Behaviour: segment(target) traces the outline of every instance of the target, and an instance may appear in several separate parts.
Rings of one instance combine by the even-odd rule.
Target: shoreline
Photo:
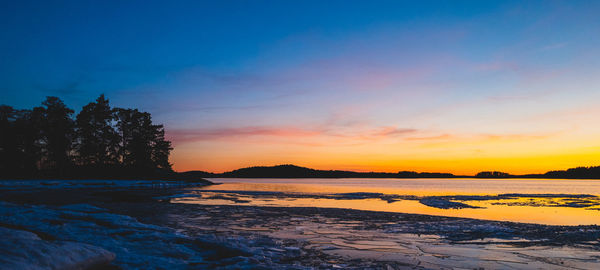
[[[74,241],[96,246],[115,254],[114,261],[109,265],[126,269],[138,267],[145,259],[167,268],[185,268],[190,266],[222,268],[254,267],[299,269],[312,268],[436,269],[444,267],[463,266],[468,261],[470,266],[490,268],[547,268],[576,267],[586,269],[600,261],[591,255],[598,252],[599,226],[558,226],[402,213],[314,207],[269,207],[230,205],[198,205],[174,203],[157,200],[156,197],[176,195],[187,189],[178,187],[126,189],[109,187],[101,188],[85,187],[66,190],[40,187],[29,190],[8,190],[0,187],[4,209],[15,216],[1,216],[0,227],[17,226],[40,235],[49,235],[45,239],[51,244],[57,241]],[[148,245],[155,247],[153,251],[145,250]]]

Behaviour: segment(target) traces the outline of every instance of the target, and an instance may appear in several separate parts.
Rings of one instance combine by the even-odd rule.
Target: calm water
[[[303,193],[308,192],[338,193],[351,192],[375,192],[389,194],[438,195],[468,195],[514,193],[541,194],[585,194],[600,195],[600,180],[573,180],[551,179],[364,179],[360,178],[354,179],[259,179],[219,178],[210,180],[217,183],[224,183],[224,185],[212,186],[208,189],[251,190],[266,191],[299,192]]]
[[[581,194],[600,195],[600,180],[515,179],[210,179],[214,182],[223,184],[202,188],[202,194],[217,194],[221,191],[268,191],[307,194],[328,194],[362,192],[424,196],[455,195],[493,195],[509,193],[530,194]],[[478,206],[483,208],[443,209],[423,205],[417,200],[403,200],[390,203],[380,199],[340,199],[318,198],[262,198],[261,196],[237,195],[246,201],[236,202],[225,198],[211,199],[203,195],[202,197],[174,199],[172,202],[208,204],[232,204],[270,206],[304,206],[345,208],[365,210],[437,215],[547,224],[566,225],[600,224],[600,210],[598,205],[589,205],[585,207],[547,206],[556,203],[555,199],[542,199],[520,198],[512,200],[486,200],[460,201],[473,206]],[[593,202],[600,202],[594,198]]]

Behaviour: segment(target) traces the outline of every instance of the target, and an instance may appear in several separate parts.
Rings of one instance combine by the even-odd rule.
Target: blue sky
[[[115,106],[139,108],[151,112],[157,122],[164,123],[176,147],[172,158],[176,169],[201,169],[220,171],[254,164],[293,163],[325,168],[397,170],[401,169],[471,171],[485,169],[494,164],[512,171],[528,171],[590,163],[598,157],[592,154],[600,144],[592,142],[600,133],[591,119],[599,115],[593,104],[600,95],[598,80],[600,73],[600,2],[590,1],[217,1],[210,2],[194,1],[132,1],[125,3],[114,1],[12,1],[0,9],[0,102],[22,108],[37,106],[47,95],[59,96],[76,110],[104,92]],[[448,165],[448,160],[465,161],[457,165]]]

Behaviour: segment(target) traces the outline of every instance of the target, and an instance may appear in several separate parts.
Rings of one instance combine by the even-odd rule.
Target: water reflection
[[[491,194],[514,193],[545,194],[587,194],[600,195],[600,180],[574,180],[552,179],[421,179],[365,179],[361,178],[353,179],[252,179],[227,178],[208,179],[217,183],[223,183],[223,185],[211,186],[206,189],[252,190],[290,192],[300,192],[313,193],[317,192],[328,193],[371,192],[394,194],[435,195],[458,194]]]
[[[567,196],[529,197],[523,194],[587,194],[600,195],[600,181],[588,180],[476,179],[212,179],[223,184],[204,188],[195,196],[171,199],[177,203],[192,203],[218,205],[238,205],[345,208],[363,210],[396,212],[447,216],[556,225],[581,225],[600,224],[600,198],[593,196],[580,198]],[[419,196],[478,195],[494,195],[514,192],[522,195],[498,198],[485,196],[485,199],[455,196],[444,198],[451,202],[457,201],[474,208],[448,209],[428,206],[419,201]],[[381,198],[333,198],[325,194],[356,193],[365,192],[402,195],[393,200]],[[277,196],[267,193],[252,193],[257,191],[277,193]],[[417,199],[410,198],[411,195]]]

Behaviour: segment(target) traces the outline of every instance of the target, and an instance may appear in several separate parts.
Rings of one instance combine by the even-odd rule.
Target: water
[[[600,195],[600,180],[538,179],[416,179],[367,179],[363,178],[333,179],[252,179],[230,178],[215,178],[210,180],[216,183],[223,183],[223,185],[211,186],[206,189],[224,190],[278,191],[283,192],[320,193],[375,192],[388,194],[437,195],[469,195],[515,193],[538,194],[585,194]]]
[[[443,209],[424,205],[417,199],[407,199],[391,202],[377,198],[351,199],[324,198],[320,195],[359,192],[423,196],[474,195],[494,195],[510,193],[527,194],[588,194],[596,196],[600,195],[600,180],[527,179],[210,179],[211,181],[222,184],[202,188],[201,196],[195,197],[172,199],[173,202],[184,203],[274,206],[296,207],[300,206],[346,208],[364,210],[436,215],[557,225],[577,225],[600,224],[600,197],[574,198],[565,195],[557,198],[531,198],[524,195],[508,199],[494,200],[461,200],[460,202],[479,208]],[[281,196],[265,196],[243,193],[247,191],[259,191],[280,192],[284,194],[313,194],[315,197]],[[231,195],[237,191],[241,194]]]

